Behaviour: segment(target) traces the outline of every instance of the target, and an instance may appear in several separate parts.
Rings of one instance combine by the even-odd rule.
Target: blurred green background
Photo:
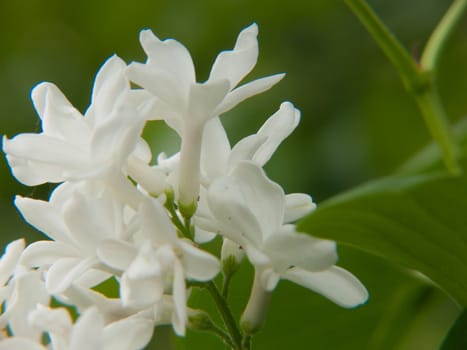
[[[144,61],[145,57],[138,43],[138,32],[144,28],[151,28],[160,38],[173,37],[182,42],[191,52],[197,69],[199,82],[206,79],[215,56],[221,50],[231,48],[239,31],[254,21],[259,25],[260,59],[249,79],[286,71],[287,77],[272,90],[246,102],[222,117],[233,143],[256,131],[265,119],[277,109],[282,101],[291,100],[302,112],[301,124],[275,155],[266,168],[269,176],[280,183],[287,192],[308,192],[318,202],[364,181],[388,174],[430,140],[414,103],[405,92],[395,71],[363,28],[342,1],[326,0],[274,2],[270,1],[223,0],[185,1],[140,0],[126,1],[0,0],[0,133],[11,137],[17,133],[39,131],[39,123],[29,99],[30,88],[38,82],[46,80],[56,83],[74,104],[83,112],[88,103],[94,74],[106,58],[115,53],[127,61]],[[369,289],[371,296],[367,305],[355,310],[343,310],[318,295],[284,281],[275,292],[266,325],[254,341],[254,349],[436,349],[442,337],[457,313],[456,306],[443,295],[402,269],[348,247],[339,247],[341,265],[355,273]],[[437,0],[374,0],[369,2],[415,56],[419,55],[430,33],[451,1]],[[440,88],[444,103],[453,123],[467,113],[467,17],[450,40],[442,57],[440,71]],[[30,241],[41,237],[22,221],[11,203],[15,193],[39,198],[47,195],[49,187],[28,188],[15,183],[3,158],[0,162],[0,206],[2,243],[24,236]],[[154,145],[156,151],[175,152],[177,143],[165,129],[152,124],[145,134]],[[190,331],[186,339],[176,343],[182,349],[222,349],[222,343],[210,336]],[[239,314],[247,298],[245,285],[251,277],[251,269],[245,264],[235,279],[231,298]],[[194,292],[193,303],[205,303],[204,295]],[[151,349],[164,349],[155,345]]]

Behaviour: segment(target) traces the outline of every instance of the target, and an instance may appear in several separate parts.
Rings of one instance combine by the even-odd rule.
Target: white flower
[[[178,132],[182,139],[179,186],[180,190],[180,202],[185,205],[189,205],[196,200],[199,190],[199,167],[202,136],[205,123],[209,120],[229,110],[245,99],[269,89],[282,78],[284,74],[279,74],[256,80],[236,88],[237,84],[249,73],[256,64],[258,53],[257,34],[258,30],[255,23],[242,31],[239,35],[233,50],[221,52],[216,58],[207,81],[203,83],[196,83],[194,66],[190,54],[183,45],[172,39],[161,41],[149,30],[142,31],[140,37],[141,43],[148,57],[146,64],[132,63],[128,69],[128,76],[133,81],[155,96],[157,100],[158,119],[163,119]]]
[[[279,110],[268,118],[256,134],[247,136],[231,147],[224,128],[218,118],[211,121],[206,125],[203,141],[201,160],[201,166],[203,178],[203,184],[207,187],[216,178],[229,174],[236,165],[241,161],[249,160],[262,167],[267,163],[279,146],[294,130],[297,126],[300,120],[300,112],[291,102],[285,102],[280,105]]]
[[[26,248],[22,258],[23,264],[32,267],[40,267],[47,270],[46,285],[49,292],[54,294],[63,292],[73,283],[81,283],[89,286],[93,286],[108,278],[109,274],[105,272],[96,270],[104,268],[97,256],[97,250],[100,243],[109,238],[119,238],[129,235],[124,218],[124,205],[116,199],[112,191],[108,188],[99,186],[92,182],[76,183],[64,183],[55,189],[49,202],[17,196],[15,203],[26,221],[52,239],[34,242]]]
[[[334,242],[315,238],[304,234],[296,233],[294,226],[283,224],[286,213],[286,198],[281,187],[267,178],[262,169],[252,162],[244,161],[238,163],[229,175],[218,179],[212,183],[208,191],[208,202],[214,221],[204,222],[207,227],[233,241],[244,248],[249,259],[255,266],[260,275],[260,281],[264,290],[270,291],[274,289],[280,278],[287,279],[318,292],[344,307],[352,307],[363,303],[367,297],[367,291],[360,282],[348,272],[334,265],[337,260]]]
[[[143,308],[160,303],[167,292],[173,296],[174,311],[172,321],[175,331],[179,334],[184,334],[186,321],[186,303],[187,295],[185,283],[185,279],[192,279],[198,281],[209,281],[219,272],[220,266],[219,261],[212,255],[194,246],[190,240],[178,238],[176,231],[165,210],[157,200],[148,200],[142,204],[138,214],[141,225],[140,232],[135,234],[133,242],[115,239],[108,239],[98,249],[99,258],[110,267],[123,272],[120,282],[121,297],[124,305]]]
[[[300,111],[289,102],[283,102],[276,113],[271,116],[255,134],[247,136],[231,147],[224,128],[218,118],[211,120],[206,126],[204,132],[201,163],[202,186],[207,189],[217,179],[229,175],[241,161],[249,161],[261,167],[267,163],[283,140],[291,134],[298,124],[300,119]],[[316,207],[310,196],[306,194],[295,193],[286,195],[285,210],[283,223],[290,223],[307,214]],[[195,224],[210,221],[210,214],[206,191],[202,188],[197,212],[194,220]],[[202,223],[197,231],[196,241],[203,242],[212,239],[215,235],[204,230]]]
[[[154,324],[151,320],[139,317],[129,317],[106,325],[102,317],[96,308],[91,308],[85,311],[74,324],[67,310],[63,308],[52,309],[38,304],[37,308],[30,316],[30,322],[37,328],[48,333],[51,340],[51,350],[80,350],[84,349],[95,350],[135,350],[143,348],[149,341],[152,335]]]
[[[126,172],[135,173],[135,178],[143,177],[136,168],[142,161],[146,165],[151,157],[149,148],[141,138],[140,134],[145,122],[145,115],[139,111],[133,97],[135,92],[130,89],[130,84],[124,74],[127,65],[117,56],[112,56],[102,67],[96,77],[93,89],[91,104],[84,115],[75,109],[55,85],[47,82],[41,83],[32,90],[32,99],[36,110],[41,120],[42,130],[41,134],[20,134],[10,140],[4,137],[3,148],[13,172],[17,179],[27,185],[32,186],[47,182],[58,182],[94,178],[110,178],[120,186],[125,187]],[[135,158],[128,170],[127,163],[129,158]]]
[[[46,290],[39,271],[29,270],[19,264],[24,248],[25,243],[23,239],[18,239],[8,244],[3,255],[0,260],[0,304],[3,305],[3,312],[0,318],[0,329],[5,329],[7,325],[13,335],[23,338],[27,338],[33,340],[39,339],[40,333],[29,326],[27,319],[29,312],[34,309],[37,303],[48,303],[50,298]]]
[[[14,349],[29,350],[48,350],[46,347],[39,343],[26,338],[18,337],[11,337],[4,339],[0,340],[0,350],[10,350]]]

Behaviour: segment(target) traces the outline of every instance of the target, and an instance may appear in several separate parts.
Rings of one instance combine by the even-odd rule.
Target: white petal
[[[253,159],[257,151],[266,140],[266,138],[259,136],[255,134],[246,137],[241,140],[233,147],[231,152],[228,158],[228,172],[232,171],[238,164],[240,161],[249,160]],[[262,166],[261,164],[258,165]]]
[[[270,257],[252,245],[248,244],[243,247],[245,250],[248,257],[248,258],[252,264],[256,266],[261,266],[268,265],[272,262],[271,261]]]
[[[262,239],[261,235],[262,233],[261,227],[255,215],[248,206],[242,192],[240,187],[232,177],[224,177],[215,180],[208,189],[208,200],[209,208],[217,221],[213,227],[208,227],[204,226],[202,218],[198,218],[196,222],[209,231],[215,232],[224,236],[241,245],[245,244],[245,240],[252,241],[259,245]],[[207,224],[213,221],[208,219]]]
[[[133,62],[128,67],[126,72],[129,79],[142,87],[158,99],[159,104],[161,100],[172,107],[172,113],[175,111],[186,108],[188,95],[189,85],[185,86],[178,83],[174,76],[171,75],[170,72],[153,66],[148,66],[148,64],[144,64]],[[164,119],[167,118],[164,114]]]
[[[311,196],[307,194],[299,193],[295,193],[291,194],[286,194],[286,208],[284,216],[284,223],[288,223],[293,222],[305,216],[310,213],[316,208],[316,204],[312,200]]]
[[[15,205],[19,210],[26,221],[47,236],[56,241],[70,244],[72,241],[68,234],[68,230],[64,224],[62,216],[54,206],[49,202],[16,196],[15,199]]]
[[[265,91],[269,89],[283,78],[286,74],[276,74],[264,78],[258,79],[246,84],[240,86],[229,93],[219,106],[215,109],[214,115],[220,115],[235,107],[237,105],[244,100],[250,97]]]
[[[142,203],[140,207],[141,223],[143,233],[147,239],[159,244],[163,244],[177,241],[177,233],[167,213],[160,202],[156,200],[147,200]]]
[[[234,257],[236,264],[240,264],[245,254],[245,250],[240,246],[234,242],[230,240],[225,238],[223,241],[221,252],[221,260],[224,261],[230,257]]]
[[[74,257],[79,257],[79,252],[71,246],[60,242],[50,241],[37,241],[30,244],[25,250],[23,256],[22,254],[21,263],[30,267],[39,267],[53,264],[57,260],[61,258]]]
[[[72,133],[72,129],[76,132],[84,127],[83,118],[80,112],[75,109],[59,89],[58,87],[51,83],[46,82],[36,85],[31,92],[31,97],[35,108],[39,116],[42,120],[42,131],[49,136],[63,139],[76,140]]]
[[[81,276],[77,277],[77,278],[74,283],[83,287],[88,288],[92,288],[98,285],[113,276],[113,275],[108,272],[101,271],[101,270],[92,269],[84,272]]]
[[[131,279],[124,273],[120,282],[120,296],[124,306],[135,307],[147,307],[157,302],[161,299],[164,289],[163,281],[161,279],[154,277],[143,279]]]
[[[22,183],[28,186],[36,186],[47,182],[54,183],[60,182],[64,180],[63,170],[62,166],[33,161],[21,157],[17,157],[7,153],[6,157],[12,172],[15,178]],[[5,136],[3,139],[3,148],[6,153],[9,146],[8,141]]]
[[[269,292],[273,291],[276,287],[280,279],[280,275],[276,273],[273,269],[269,268],[268,268],[261,272],[261,284],[265,290]]]
[[[232,169],[240,160],[252,160],[261,167],[269,160],[280,144],[295,128],[298,125],[300,113],[290,102],[281,103],[281,108],[265,122],[256,135],[252,135],[243,139],[236,144],[232,150],[229,160],[229,165]]]
[[[31,340],[17,337],[13,337],[11,338],[7,338],[0,341],[0,350],[11,350],[15,349],[28,350],[47,350],[47,348]]]
[[[147,141],[140,137],[136,143],[136,147],[132,155],[139,158],[140,159],[147,164],[151,161],[152,157],[152,154],[151,149]]]
[[[89,350],[100,350],[102,345],[101,340],[104,323],[100,314],[96,308],[91,308],[83,313],[76,322],[71,333],[70,337],[69,350],[80,350],[84,349]]]
[[[105,323],[112,322],[119,320],[133,314],[140,309],[127,308],[123,307],[121,299],[108,298],[102,294],[91,289],[76,285],[73,285],[65,291],[64,295],[59,297],[58,300],[69,305],[74,305],[80,313],[81,313],[93,306],[97,307],[105,322]]]
[[[204,175],[211,179],[218,177],[224,174],[226,169],[226,164],[228,156],[231,150],[229,141],[224,128],[219,118],[215,117],[207,122],[204,128],[201,155],[201,167]]]
[[[63,215],[66,224],[75,242],[89,254],[94,254],[99,242],[108,238],[112,238],[120,233],[116,229],[122,213],[118,213],[118,204],[109,197],[108,193],[103,193],[100,197],[91,198],[85,193],[76,191],[73,196],[68,202],[64,204]]]
[[[66,339],[72,327],[72,320],[68,311],[64,308],[53,308],[47,307],[39,303],[34,310],[30,312],[28,316],[28,320],[30,324],[39,329],[48,333],[52,333],[56,336],[61,337]]]
[[[187,49],[182,44],[175,40],[169,39],[162,41],[153,34],[151,30],[143,30],[140,34],[140,41],[142,46],[148,57],[147,65],[156,65],[176,76],[178,81],[182,84],[190,83],[195,81],[195,75],[193,63],[190,55]]]
[[[140,139],[140,135],[144,126],[144,121],[141,116],[130,106],[125,106],[114,111],[112,115],[94,129],[90,142],[90,147],[93,160],[96,168],[112,168],[121,171],[129,156],[135,149]]]
[[[160,195],[165,189],[168,186],[165,174],[160,170],[147,164],[137,157],[131,156],[128,160],[128,175],[132,178],[149,193],[154,196]]]
[[[258,55],[258,44],[257,39],[258,29],[257,25],[254,23],[241,31],[237,39],[234,49],[229,51],[223,51],[217,56],[210,73],[209,80],[227,79],[230,83],[230,88],[232,88],[238,84],[252,69],[256,63]]]
[[[329,268],[337,262],[336,246],[335,242],[316,238],[300,233],[296,233],[293,227],[289,226],[284,226],[279,230],[270,235],[263,245],[262,249],[271,259],[274,265],[279,272],[292,266],[297,266],[312,271],[318,271]]]
[[[23,133],[9,140],[4,140],[3,144],[3,148],[6,153],[11,156],[52,166],[55,166],[60,169],[64,176],[74,169],[79,169],[79,164],[86,164],[88,157],[82,148],[67,141],[41,134]],[[50,176],[59,176],[57,173]]]
[[[27,321],[29,313],[34,309],[37,304],[48,304],[50,297],[46,290],[41,277],[41,273],[37,271],[32,271],[22,275],[16,279],[15,294],[15,298],[7,302],[7,309],[10,313],[9,320],[9,326],[13,334],[33,339],[40,339],[41,331],[29,325]]]
[[[147,244],[141,246],[137,255],[131,263],[126,271],[129,278],[134,279],[144,279],[153,277],[157,278],[161,276],[162,272],[162,268],[160,259],[155,250],[154,251],[150,245],[150,242],[146,242]]]
[[[185,326],[187,321],[186,290],[183,269],[179,261],[176,260],[174,263],[173,278],[173,291],[174,311],[172,317],[172,322],[174,330],[177,335],[184,336],[186,331]]]
[[[216,276],[220,269],[220,263],[216,257],[194,246],[188,242],[184,241],[180,241],[179,246],[183,251],[182,263],[186,277],[199,281],[207,281],[212,279]]]
[[[0,288],[4,286],[9,279],[13,273],[20,258],[20,256],[24,249],[25,243],[24,239],[18,239],[11,242],[5,247],[4,253],[0,259]]]
[[[226,96],[229,90],[229,83],[227,79],[222,79],[211,82],[207,82],[203,84],[191,84],[189,92],[189,101],[186,112],[187,116],[185,122],[191,125],[203,125],[212,117],[217,116],[213,112]]]
[[[289,102],[285,102],[281,104],[280,109],[267,120],[260,129],[257,134],[260,138],[265,138],[265,142],[259,148],[253,157],[253,161],[262,166],[267,162],[283,140],[291,134],[298,124],[300,119],[300,112]]]
[[[160,100],[152,94],[147,91],[143,89],[132,89],[129,94],[128,99],[129,103],[142,115],[144,120],[161,120],[162,116],[159,111],[160,107]]]
[[[51,294],[57,294],[62,292],[68,288],[72,283],[86,271],[94,266],[96,266],[98,262],[97,258],[93,257],[83,259],[71,258],[65,258],[57,260],[47,272],[46,287]]]
[[[93,117],[101,119],[106,118],[113,110],[119,101],[127,95],[130,89],[129,83],[124,74],[126,68],[126,64],[122,59],[115,55],[113,55],[103,64],[96,76],[92,92],[92,104],[90,108],[92,111]],[[90,117],[87,111],[86,118]]]
[[[102,242],[97,249],[97,255],[101,261],[112,268],[123,271],[126,270],[136,256],[137,254],[137,249],[132,245],[126,242],[118,240],[113,239],[109,239]]]
[[[134,350],[143,349],[148,343],[151,340],[154,328],[154,322],[147,319],[139,318],[132,318],[128,319],[124,319],[120,321],[109,324],[104,328],[103,339],[103,346],[102,350]]]
[[[339,267],[335,266],[327,270],[320,272],[310,272],[297,268],[293,268],[288,271],[282,277],[316,292],[326,297],[338,305],[346,308],[350,308],[358,306],[366,302],[368,298],[368,292],[361,282],[353,275],[349,272]]]
[[[194,240],[197,244],[201,244],[209,242],[213,240],[216,236],[216,234],[212,232],[207,231],[199,227],[195,226],[195,233]]]
[[[282,224],[282,220],[285,207],[285,195],[281,187],[277,184],[268,179],[262,168],[250,162],[245,161],[239,163],[230,175],[236,179],[241,193],[244,199],[245,203],[250,209],[260,224],[263,241],[270,234],[279,228]]]

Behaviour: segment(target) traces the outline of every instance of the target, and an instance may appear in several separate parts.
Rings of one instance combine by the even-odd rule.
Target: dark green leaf
[[[440,350],[454,350],[467,349],[467,311],[464,311],[460,316],[452,328],[444,341],[443,345]]]
[[[408,268],[422,272],[463,305],[467,305],[467,181],[466,175],[455,178],[440,174],[391,177],[369,183],[331,199],[318,206],[317,210],[298,224],[299,230],[317,236],[342,242],[385,258]]]

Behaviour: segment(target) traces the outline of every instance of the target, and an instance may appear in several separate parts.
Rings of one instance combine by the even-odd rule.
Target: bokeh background
[[[266,168],[269,176],[283,185],[286,192],[308,192],[318,203],[335,194],[371,179],[389,174],[430,140],[414,103],[406,93],[395,71],[342,0],[285,1],[245,0],[98,0],[65,1],[61,0],[0,0],[0,133],[12,137],[19,132],[39,132],[38,120],[30,102],[29,93],[32,86],[44,79],[55,83],[82,112],[88,104],[94,74],[106,58],[115,53],[127,61],[143,61],[145,57],[138,43],[138,32],[149,27],[161,38],[173,37],[184,43],[191,52],[196,65],[199,81],[206,79],[215,56],[221,50],[231,48],[239,31],[254,21],[259,25],[260,59],[249,79],[286,71],[287,77],[272,90],[245,102],[239,107],[223,116],[232,143],[256,131],[265,119],[276,111],[282,101],[290,100],[303,112],[300,126],[283,144]],[[355,310],[344,310],[312,292],[283,281],[275,292],[267,322],[254,341],[254,349],[436,349],[458,310],[446,296],[430,287],[413,273],[349,247],[339,246],[340,264],[355,273],[367,286],[371,295],[368,304]],[[451,1],[442,0],[371,0],[371,4],[414,56],[419,55],[430,33]],[[467,114],[467,17],[448,42],[441,60],[439,79],[441,94],[452,123]],[[42,237],[23,222],[11,203],[15,193],[45,199],[51,187],[28,188],[15,182],[2,158],[0,164],[0,239],[2,243],[24,236],[30,241]],[[151,124],[144,133],[156,151],[175,152],[178,143],[174,134],[159,125]],[[238,314],[246,300],[251,268],[245,263],[234,281],[230,297]],[[223,344],[209,335],[189,331],[187,339],[175,341],[179,349],[223,349]],[[158,337],[150,349],[164,349],[166,330],[157,330]],[[194,291],[193,304],[208,303],[203,295]]]

